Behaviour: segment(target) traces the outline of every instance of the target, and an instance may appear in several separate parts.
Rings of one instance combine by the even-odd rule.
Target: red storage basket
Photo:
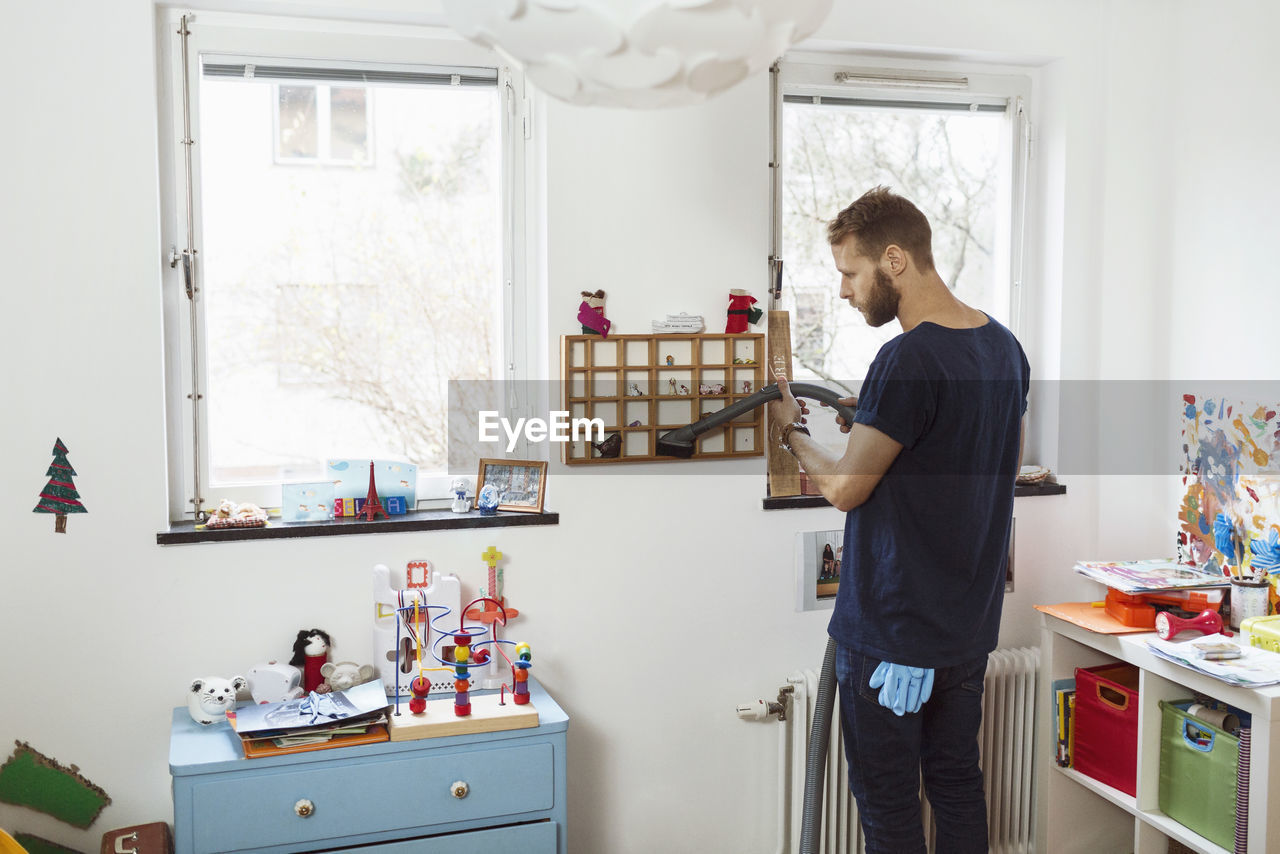
[[[1086,668],[1077,668],[1074,731],[1074,769],[1131,796],[1136,795],[1139,668],[1130,664],[1118,663]]]

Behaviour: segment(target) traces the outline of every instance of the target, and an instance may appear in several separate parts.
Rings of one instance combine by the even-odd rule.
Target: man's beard
[[[872,327],[880,327],[897,317],[900,295],[893,287],[891,278],[882,270],[877,267],[871,291],[867,301],[860,308],[868,325]]]

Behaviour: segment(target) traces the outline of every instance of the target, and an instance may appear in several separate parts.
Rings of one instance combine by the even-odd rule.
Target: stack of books
[[[679,313],[666,315],[665,321],[652,320],[652,332],[657,333],[698,333],[704,331],[705,325],[702,316]]]
[[[1074,677],[1054,681],[1053,686],[1055,705],[1054,710],[1057,744],[1055,760],[1059,767],[1073,767],[1074,738],[1073,730],[1076,692]]]
[[[381,680],[375,680],[343,691],[320,694],[314,692],[301,698],[284,702],[244,706],[227,714],[228,721],[241,740],[246,758],[277,755],[361,744],[375,743],[390,740],[386,724],[389,705]]]

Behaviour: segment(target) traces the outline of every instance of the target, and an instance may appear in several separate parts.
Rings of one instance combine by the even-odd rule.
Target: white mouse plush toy
[[[194,680],[191,684],[188,695],[188,710],[193,720],[205,726],[225,720],[226,712],[235,708],[237,691],[246,686],[246,680],[240,676],[236,676],[229,680],[217,677],[209,677]]]

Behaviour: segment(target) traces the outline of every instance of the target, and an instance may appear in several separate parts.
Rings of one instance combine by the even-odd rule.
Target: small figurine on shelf
[[[451,489],[454,494],[454,498],[451,505],[452,512],[457,513],[468,513],[471,508],[466,496],[468,483],[466,479],[460,477],[454,479],[451,485]]]
[[[678,394],[683,395],[689,395],[690,393],[689,389],[685,384],[680,384]]]
[[[595,292],[581,291],[582,300],[580,304],[577,317],[582,327],[582,334],[597,334],[604,338],[608,335],[612,324],[604,315],[604,307],[605,291],[601,289]]]
[[[340,692],[373,680],[377,676],[375,667],[370,664],[358,665],[354,662],[327,662],[321,666],[321,673],[325,681],[317,690],[317,693]]]
[[[602,458],[615,458],[620,455],[622,440],[620,433],[612,433],[600,443],[591,443]]]
[[[630,383],[627,392],[628,396],[643,396],[643,393],[640,389],[636,383]]]
[[[479,491],[476,498],[476,505],[481,515],[495,515],[500,500],[500,492],[497,486],[492,483],[486,483]]]
[[[672,355],[668,354],[665,358],[666,366],[674,366],[674,359]]]
[[[274,660],[252,666],[247,673],[247,685],[254,702],[260,704],[282,702],[302,697],[302,672],[297,666],[282,664]]]
[[[293,646],[293,656],[289,663],[303,669],[303,692],[308,693],[316,690],[324,681],[322,669],[327,660],[329,650],[333,644],[329,633],[317,628],[299,630]]]
[[[751,381],[743,381],[742,386],[742,394],[751,394]]]
[[[210,677],[192,680],[188,690],[188,712],[194,721],[205,726],[225,720],[227,711],[235,709],[237,692],[247,686],[245,679],[239,675],[228,679],[217,677]]]
[[[637,418],[628,424],[629,427],[637,427],[641,425],[641,421]]]
[[[380,514],[385,518],[390,518],[382,504],[376,491],[375,478],[375,463],[371,459],[369,469],[369,480],[367,494],[362,508],[356,515],[363,518],[367,521],[372,521]]]
[[[749,324],[758,323],[763,316],[763,311],[754,305],[758,301],[743,289],[730,289],[729,294],[729,302],[725,332],[729,334],[746,332]]]
[[[675,378],[669,378],[669,394],[673,395],[677,394],[677,384]]]

